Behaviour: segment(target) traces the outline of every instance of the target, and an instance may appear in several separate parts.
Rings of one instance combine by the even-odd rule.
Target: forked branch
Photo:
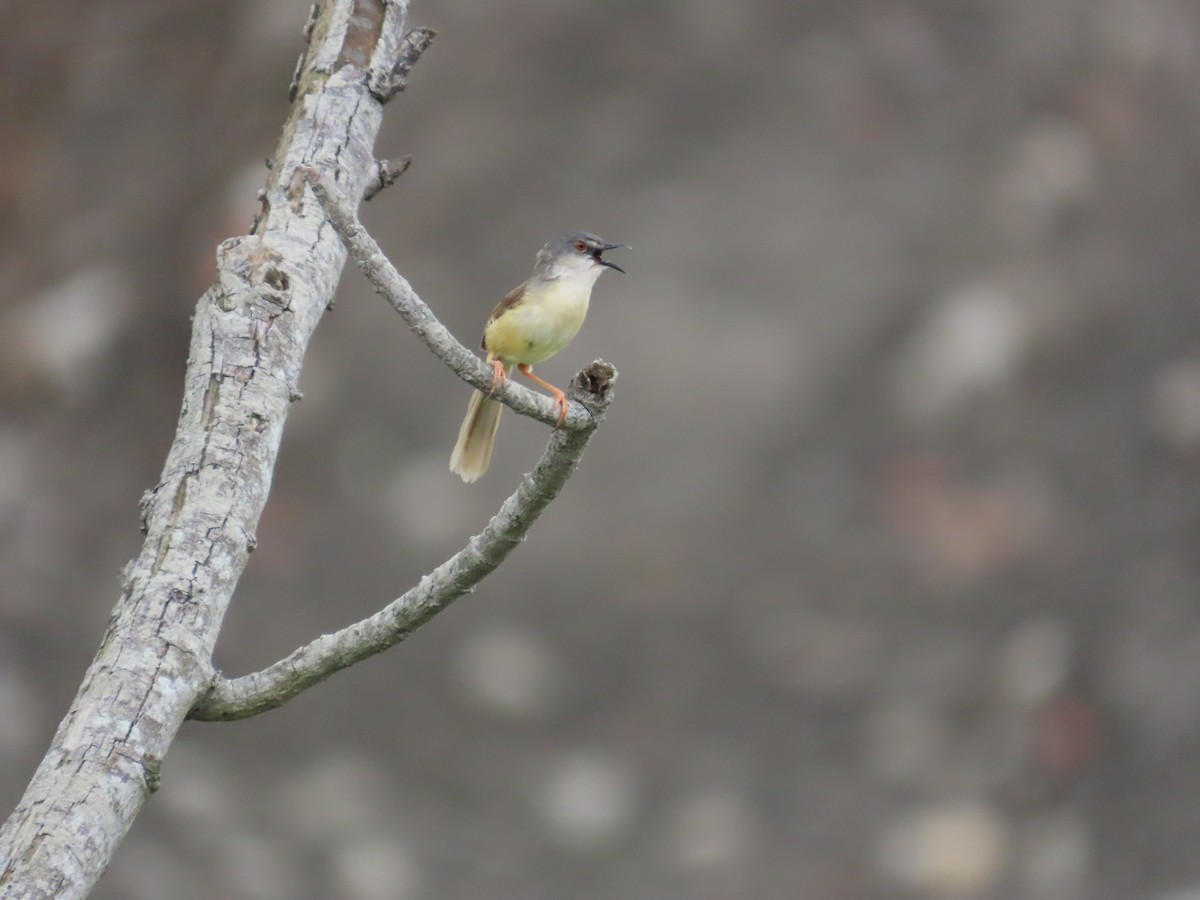
[[[569,387],[570,398],[586,407],[589,424],[583,428],[555,430],[542,457],[480,534],[472,537],[465,547],[422,579],[417,585],[375,614],[337,632],[320,637],[259,672],[233,679],[215,678],[210,689],[191,713],[191,719],[226,720],[249,717],[277,707],[331,675],[395,645],[495,570],[524,536],[570,477],[611,399],[616,373],[612,366],[598,360],[577,375]]]
[[[459,597],[468,592],[506,558],[571,476],[611,400],[617,373],[612,366],[599,359],[573,379],[567,395],[575,403],[563,427],[555,430],[540,461],[479,535],[410,590],[373,615],[339,631],[319,637],[259,672],[233,679],[218,675],[189,716],[201,720],[228,720],[249,717],[277,707],[336,672],[394,646]],[[341,200],[326,181],[311,170],[304,173],[352,256],[378,291],[390,302],[421,341],[465,381],[485,391],[491,386],[491,369],[453,337],[393,266],[358,221],[352,207]],[[520,413],[554,424],[558,410],[548,399],[511,382],[495,396]]]

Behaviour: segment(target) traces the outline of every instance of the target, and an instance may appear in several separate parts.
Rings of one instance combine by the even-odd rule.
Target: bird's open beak
[[[633,249],[628,245],[617,243],[605,243],[598,247],[594,255],[595,260],[601,265],[611,268],[626,275],[627,271],[615,263],[601,257],[601,254],[607,251],[615,249]]]

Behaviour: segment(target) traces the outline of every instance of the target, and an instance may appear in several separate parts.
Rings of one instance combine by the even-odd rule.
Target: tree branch
[[[477,389],[487,392],[492,389],[493,371],[490,367],[458,341],[419,297],[408,282],[395,268],[361,224],[352,206],[346,202],[327,177],[311,169],[298,174],[306,178],[318,200],[355,261],[377,292],[393,306],[414,334],[440,359],[463,380]],[[518,413],[552,426],[558,423],[559,407],[549,398],[511,380],[495,390],[493,396]],[[573,406],[560,427],[567,430],[590,429],[595,423],[587,410]]]
[[[407,33],[396,55],[396,62],[389,70],[376,72],[371,78],[370,89],[373,95],[382,103],[388,102],[405,89],[407,76],[423,53],[431,44],[437,33],[434,29],[421,27]]]
[[[579,375],[570,390],[575,404],[539,463],[479,536],[411,590],[370,619],[312,642],[264,671],[232,681],[213,674],[212,656],[222,622],[255,541],[255,532],[270,486],[289,406],[300,397],[296,387],[307,344],[330,303],[349,247],[361,267],[419,337],[467,382],[486,390],[492,372],[441,325],[359,226],[353,208],[370,183],[394,177],[375,163],[372,148],[386,102],[403,88],[406,75],[434,37],[426,28],[403,32],[408,0],[322,0],[305,31],[309,41],[292,88],[293,102],[251,233],[224,241],[217,250],[217,281],[197,302],[177,430],[159,482],[139,503],[144,546],[122,573],[122,592],[94,660],[16,810],[0,828],[0,897],[76,898],[90,892],[149,795],[159,787],[162,761],[186,718],[224,719],[244,717],[278,705],[333,672],[397,643],[499,565],[566,482],[611,400],[612,367],[599,361]],[[510,383],[496,396],[518,412],[553,424],[556,410],[547,398]],[[332,189],[333,179],[354,202],[348,205]],[[304,190],[310,181],[323,209]]]
[[[410,167],[412,161],[411,157],[404,157],[397,160],[379,160],[376,164],[377,169],[376,174],[365,190],[363,197],[363,201],[369,201],[396,182],[400,176]]]
[[[159,779],[159,767],[186,716],[212,682],[212,654],[226,610],[255,541],[254,532],[266,500],[290,403],[294,400],[305,349],[335,289],[345,258],[345,249],[293,174],[301,167],[334,173],[350,196],[360,198],[374,170],[373,147],[383,110],[367,85],[394,71],[403,39],[407,0],[324,0],[319,6],[263,199],[263,210],[251,233],[224,242],[218,250],[217,282],[197,303],[177,430],[158,485],[146,494],[139,509],[146,538],[138,557],[124,569],[121,594],[98,650],[69,709],[15,811],[0,828],[0,897],[76,898],[88,894]]]
[[[571,476],[612,398],[612,385],[617,376],[613,367],[599,360],[578,374],[569,387],[570,396],[588,409],[589,424],[581,429],[555,431],[542,458],[479,535],[474,536],[463,549],[421,579],[417,585],[372,616],[332,634],[323,635],[261,671],[231,680],[218,675],[206,695],[191,713],[191,718],[209,721],[245,718],[273,709],[335,673],[394,646],[481,581],[504,561]]]

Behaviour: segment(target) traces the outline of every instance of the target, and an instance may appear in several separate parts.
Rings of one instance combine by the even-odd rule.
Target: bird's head
[[[631,249],[628,245],[606,242],[594,234],[587,232],[572,232],[547,242],[538,253],[535,270],[544,277],[554,279],[574,276],[587,273],[597,278],[604,266],[625,273],[624,269],[612,261],[603,258],[602,254],[613,249]]]

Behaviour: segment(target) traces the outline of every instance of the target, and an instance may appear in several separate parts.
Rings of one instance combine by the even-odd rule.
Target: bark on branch
[[[416,586],[372,616],[332,634],[323,635],[262,671],[234,679],[216,678],[206,698],[192,711],[192,719],[222,720],[246,718],[276,708],[330,675],[394,646],[496,569],[523,538],[533,523],[556,496],[575,469],[587,444],[611,399],[616,370],[599,359],[576,376],[569,389],[570,396],[588,410],[589,424],[579,429],[555,431],[539,463],[501,507],[482,532],[471,539],[465,547],[422,579]]]
[[[160,765],[185,718],[238,719],[279,705],[330,674],[397,643],[498,566],[568,480],[611,399],[615,370],[600,360],[577,376],[569,392],[574,405],[540,461],[481,533],[413,588],[373,616],[334,634],[322,636],[261,672],[231,680],[214,673],[212,656],[224,614],[255,542],[254,532],[267,496],[289,405],[300,397],[297,386],[305,349],[336,288],[348,247],[373,283],[420,338],[466,382],[487,390],[492,371],[448,333],[359,225],[351,199],[388,185],[407,163],[376,164],[372,151],[383,105],[403,89],[408,73],[434,37],[428,28],[403,33],[408,0],[323,0],[304,29],[308,44],[290,89],[294,99],[250,235],[227,240],[218,249],[218,280],[200,299],[195,314],[180,422],[160,480],[140,501],[143,550],[123,571],[123,589],[96,657],[19,805],[0,829],[0,894],[5,898],[73,898],[89,894],[145,801],[160,784]],[[495,395],[518,412],[553,425],[558,416],[550,400],[511,382]]]
[[[492,391],[493,371],[478,355],[461,344],[419,297],[405,278],[398,272],[359,221],[355,211],[334,188],[331,181],[315,170],[307,170],[298,174],[308,181],[338,234],[348,248],[353,259],[378,293],[390,303],[417,337],[456,374],[470,385],[486,392]],[[509,380],[504,387],[497,387],[492,395],[518,413],[552,425],[558,424],[559,411],[554,402],[546,396]],[[572,408],[560,427],[570,430],[594,428],[596,423],[587,409]]]
[[[402,46],[408,48],[410,68],[423,45],[403,42],[407,0],[324,0],[317,12],[295,86],[295,100],[274,159],[261,216],[251,234],[224,242],[218,252],[218,282],[201,298],[196,309],[180,422],[159,483],[142,499],[141,512],[146,539],[139,555],[123,571],[123,589],[99,650],[18,807],[0,829],[0,894],[6,898],[80,898],[90,891],[159,778],[159,766],[187,714],[212,681],[211,660],[220,625],[254,542],[254,532],[267,495],[289,405],[298,395],[296,387],[305,348],[333,293],[345,258],[344,246],[294,174],[301,167],[329,174],[350,197],[361,197],[375,170],[372,148],[383,110],[370,85],[392,82]]]
[[[332,634],[323,635],[262,671],[234,679],[216,675],[208,692],[191,712],[191,718],[210,721],[246,718],[277,707],[336,672],[393,646],[469,590],[503,562],[569,478],[611,400],[617,373],[613,367],[599,359],[573,379],[568,394],[576,404],[563,426],[555,431],[541,460],[480,534],[408,592],[372,616]],[[454,338],[389,261],[359,222],[353,208],[336,193],[329,180],[310,168],[297,174],[308,180],[340,237],[377,291],[387,299],[422,342],[465,381],[486,391],[491,386],[492,370]],[[553,424],[557,422],[557,407],[543,396],[511,382],[495,396],[520,413]]]

